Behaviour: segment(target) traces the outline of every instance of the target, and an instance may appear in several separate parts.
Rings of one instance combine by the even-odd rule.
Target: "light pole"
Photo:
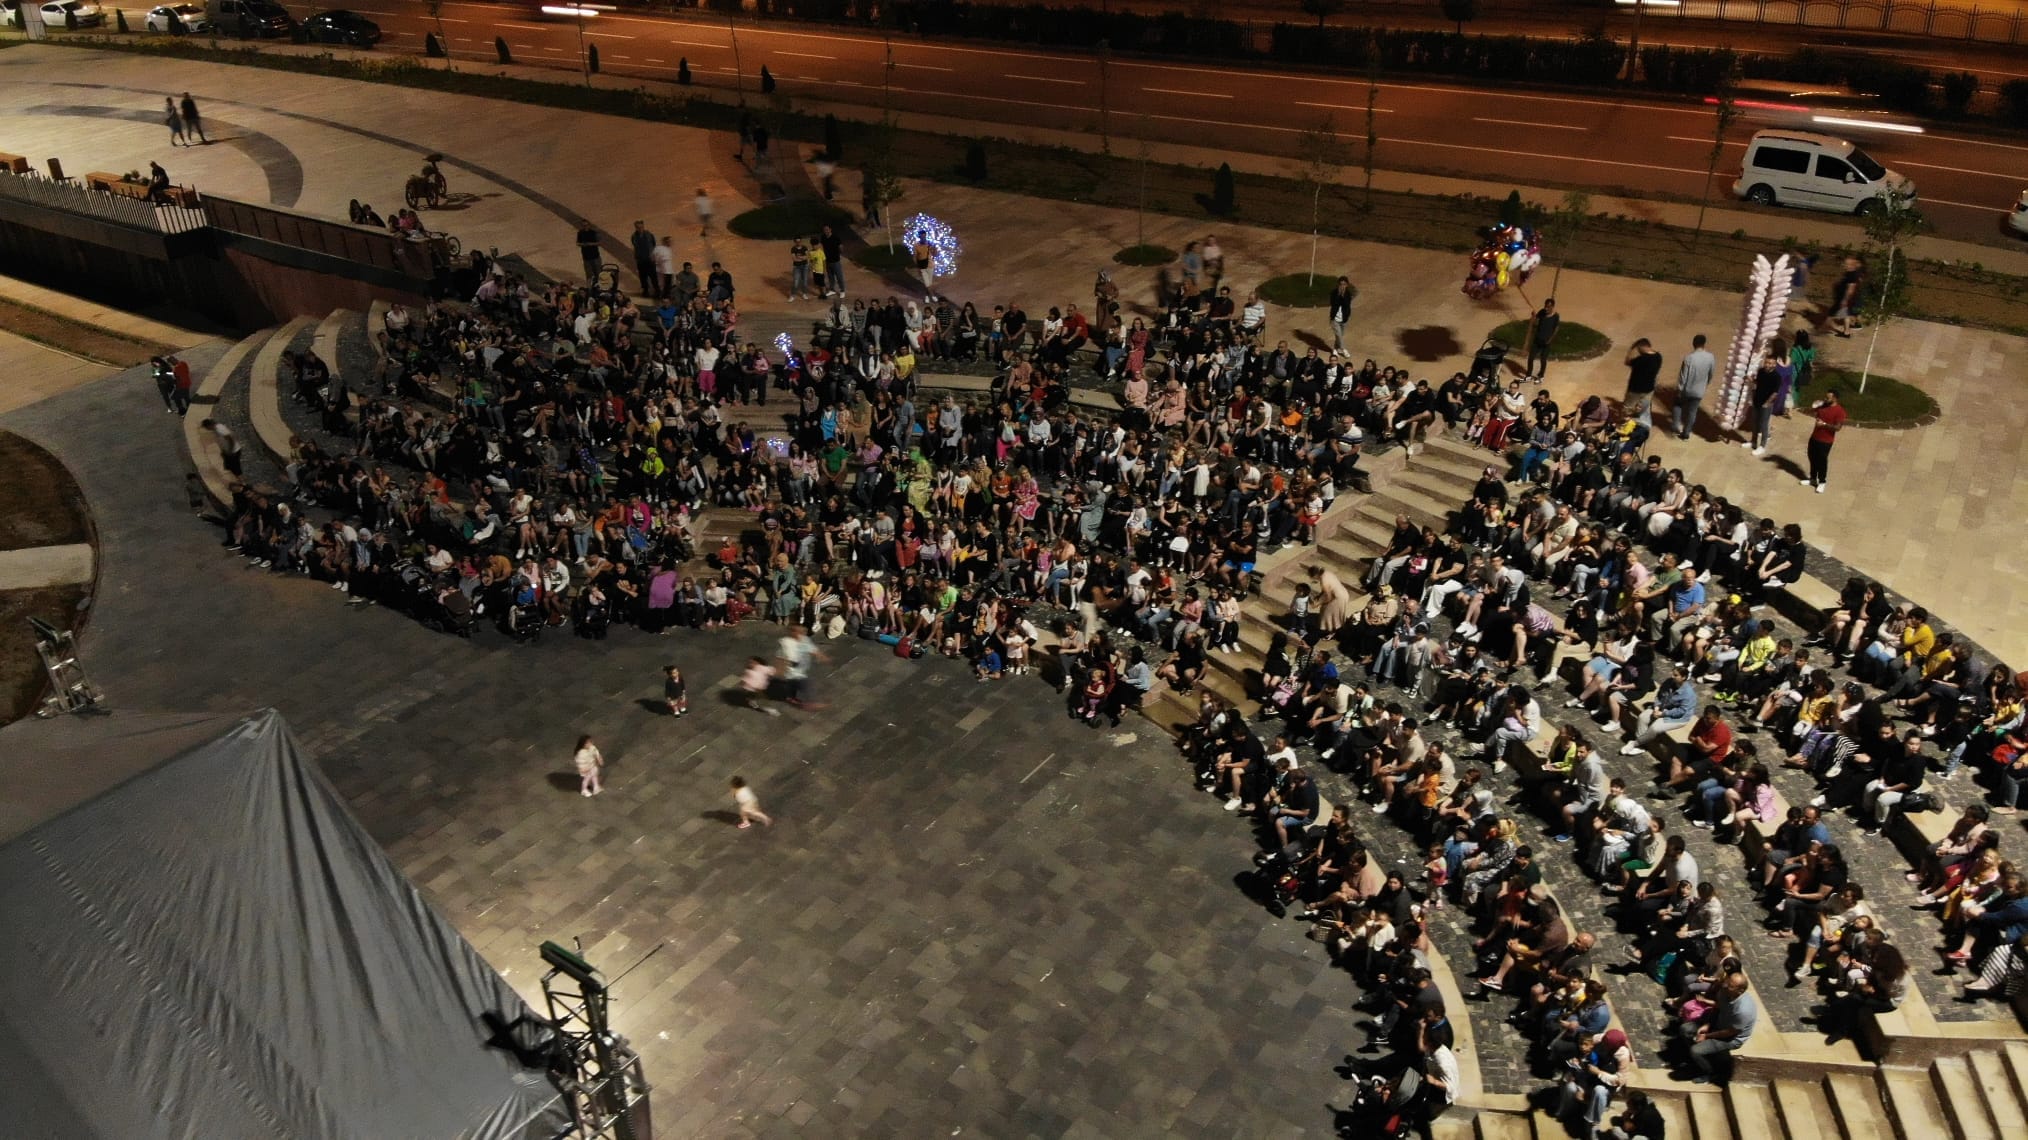
[[[1633,0],[1634,16],[1630,38],[1630,45],[1623,77],[1629,84],[1635,80],[1638,67],[1639,36],[1641,17],[1646,0]]]
[[[737,31],[735,19],[732,15],[728,13],[728,27],[731,45],[735,59],[735,85],[739,104],[744,108],[743,71],[737,39]]]
[[[1100,123],[1103,154],[1110,155],[1108,92],[1109,64],[1110,43],[1108,38],[1101,38],[1098,43],[1099,59],[1098,58],[1100,87],[1099,98]]]

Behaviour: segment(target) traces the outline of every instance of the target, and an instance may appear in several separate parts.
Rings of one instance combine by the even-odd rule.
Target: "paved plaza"
[[[391,612],[349,610],[323,585],[247,571],[185,501],[181,437],[142,371],[79,370],[66,382],[16,390],[0,425],[43,443],[71,466],[98,516],[102,571],[84,654],[116,710],[279,708],[369,828],[426,894],[525,995],[537,996],[538,943],[582,938],[587,959],[619,975],[617,1022],[646,1058],[661,1136],[1330,1136],[1348,1088],[1331,1068],[1353,1044],[1353,986],[1292,923],[1271,921],[1233,885],[1251,850],[1243,827],[1190,789],[1184,763],[1146,722],[1093,731],[1071,722],[1036,676],[976,685],[958,662],[901,660],[870,642],[831,643],[817,682],[829,708],[769,718],[736,706],[728,688],[747,656],[772,654],[772,627],[581,641],[558,629],[527,648],[440,637]],[[289,74],[111,55],[81,71],[79,53],[23,48],[0,54],[15,103],[0,149],[61,156],[73,170],[141,167],[167,150],[152,112],[164,91],[192,89],[222,145],[173,153],[171,176],[217,193],[340,217],[352,197],[389,210],[421,150],[443,149],[460,206],[428,220],[564,278],[575,273],[574,219],[623,235],[641,217],[693,261],[722,260],[739,281],[746,321],[785,327],[818,311],[780,301],[788,271],[782,249],[696,232],[689,199],[701,183],[729,218],[758,194],[729,137],[520,106],[510,133],[487,102]],[[1922,601],[1994,652],[2028,663],[2016,491],[2028,459],[2028,410],[2016,394],[2028,341],[1993,333],[1908,321],[1882,333],[1876,367],[1929,390],[1944,416],[1928,429],[1844,433],[1826,496],[1796,485],[1805,431],[1785,421],[1763,461],[1713,437],[1658,445],[1670,464],[1757,512],[1801,524],[1816,547]],[[911,185],[902,209],[931,208],[966,237],[966,259],[951,292],[982,306],[1018,298],[1031,314],[1088,297],[1091,278],[1137,231],[1133,214],[946,186]],[[1362,283],[1350,350],[1438,378],[1463,365],[1486,331],[1527,311],[1519,297],[1472,303],[1458,293],[1461,257],[1326,239],[1319,264]],[[1674,361],[1697,330],[1727,340],[1738,299],[1681,287],[1574,272],[1563,276],[1559,307],[1624,344],[1649,335]],[[1238,286],[1307,263],[1306,235],[1151,216],[1146,237],[1177,247],[1216,229]],[[1588,392],[1620,393],[1618,352],[1551,371],[1551,389],[1567,408]],[[569,755],[578,734],[592,733],[613,763],[604,797],[579,797]],[[745,832],[730,827],[729,777],[749,778],[778,826]],[[689,675],[693,713],[678,721],[659,712],[659,668],[671,662]],[[1273,311],[1273,327],[1299,345],[1326,333],[1321,312]],[[1146,308],[1153,293],[1146,271],[1120,271],[1128,302]],[[227,347],[214,341],[184,354],[200,373]],[[1853,361],[1858,339],[1829,343],[1834,361]]]

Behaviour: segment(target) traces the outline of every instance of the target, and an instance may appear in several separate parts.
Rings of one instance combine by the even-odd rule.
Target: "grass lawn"
[[[1907,383],[1875,373],[1868,376],[1865,392],[1859,390],[1859,372],[1843,368],[1821,366],[1816,368],[1810,386],[1802,393],[1797,415],[1807,415],[1809,407],[1829,388],[1835,388],[1850,417],[1848,422],[1855,427],[1910,427],[1933,422],[1939,413],[1938,405],[1927,393]]]
[[[1277,305],[1294,308],[1321,308],[1327,305],[1338,275],[1334,273],[1319,272],[1313,276],[1307,273],[1289,274],[1264,280],[1257,287],[1262,299]]]
[[[1592,327],[1566,319],[1561,322],[1549,357],[1556,361],[1578,361],[1594,359],[1603,355],[1613,347],[1611,339]],[[1529,320],[1517,320],[1507,322],[1493,329],[1489,335],[1518,351],[1525,351]]]
[[[1145,267],[1164,265],[1175,259],[1177,255],[1175,251],[1164,246],[1146,243],[1126,247],[1113,254],[1113,261],[1124,265]]]
[[[797,237],[809,238],[817,234],[826,223],[843,233],[855,218],[846,210],[813,198],[792,200],[761,206],[735,216],[727,223],[727,228],[738,236],[759,240],[789,241]]]

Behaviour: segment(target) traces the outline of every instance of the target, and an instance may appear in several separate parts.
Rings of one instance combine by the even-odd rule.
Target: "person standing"
[[[1680,365],[1676,398],[1672,413],[1673,426],[1679,439],[1688,440],[1695,429],[1699,407],[1715,374],[1716,363],[1714,355],[1706,349],[1707,339],[1703,333],[1693,336],[1692,348]]]
[[[772,819],[762,810],[757,795],[743,777],[734,776],[730,782],[739,818],[737,826],[741,829],[749,829],[755,820],[766,826],[772,826]]]
[[[671,296],[674,285],[675,258],[670,238],[664,235],[651,251],[651,267],[654,273],[654,298],[667,301]]]
[[[800,301],[805,299],[805,295],[811,291],[810,248],[800,236],[793,239],[790,253],[792,274],[790,296],[791,301]]]
[[[192,135],[207,146],[209,141],[203,130],[199,109],[191,94],[186,91],[181,97],[180,112],[183,121],[186,143]]]
[[[602,259],[598,230],[587,220],[580,220],[575,239],[579,249],[582,263],[587,280],[592,281],[596,280]]]
[[[1752,412],[1753,422],[1750,437],[1744,444],[1756,456],[1764,454],[1770,440],[1772,419],[1783,388],[1783,377],[1776,360],[1765,351],[1756,369],[1752,396],[1753,402]]]
[[[186,415],[191,402],[193,378],[191,370],[187,362],[176,356],[170,356],[169,362],[174,378],[172,397],[172,410],[180,416]]]
[[[796,623],[778,643],[778,657],[781,663],[779,672],[785,682],[787,704],[806,711],[823,707],[812,699],[811,673],[814,661],[823,659],[823,654],[813,641],[806,626]]]
[[[172,97],[165,97],[165,121],[171,133],[172,147],[187,144],[185,122]]]
[[[693,204],[700,224],[700,236],[709,236],[712,218],[715,211],[715,205],[704,188],[700,187],[696,191]]]
[[[654,265],[655,236],[647,229],[644,221],[636,220],[630,239],[630,243],[635,260],[642,293],[650,297],[657,296],[656,288],[657,282]]]
[[[679,667],[675,665],[668,665],[665,670],[664,698],[671,716],[680,718],[688,713],[687,693],[687,685]]]
[[[590,735],[580,736],[574,756],[574,764],[581,778],[581,795],[588,798],[599,794],[602,790],[601,774],[604,763],[602,755]]]
[[[1837,280],[1832,292],[1830,321],[1835,335],[1842,338],[1849,337],[1851,328],[1859,327],[1859,309],[1866,274],[1863,262],[1857,255],[1845,257],[1842,274]]]
[[[823,252],[828,275],[825,284],[824,297],[846,297],[846,289],[842,251],[842,239],[830,224],[825,224],[820,231],[819,244]]]
[[[931,302],[936,299],[933,290],[933,286],[935,274],[934,261],[938,251],[935,245],[929,241],[927,235],[920,235],[911,250],[917,272],[923,288],[925,302]]]
[[[1528,339],[1527,353],[1524,365],[1524,374],[1539,384],[1546,379],[1546,370],[1553,341],[1560,328],[1561,318],[1557,311],[1555,298],[1547,298],[1534,315]]]
[[[1642,425],[1652,427],[1651,405],[1663,361],[1662,355],[1646,337],[1635,340],[1624,359],[1629,369],[1626,390],[1622,400],[1624,413],[1635,418]]]
[[[1350,317],[1354,298],[1354,290],[1348,277],[1340,275],[1329,299],[1328,319],[1333,333],[1333,352],[1344,352],[1343,334]]]
[[[1828,475],[1828,460],[1837,435],[1849,418],[1839,399],[1836,389],[1829,389],[1813,407],[1814,425],[1807,446],[1809,474],[1799,482],[1813,487],[1818,494],[1824,493]]]

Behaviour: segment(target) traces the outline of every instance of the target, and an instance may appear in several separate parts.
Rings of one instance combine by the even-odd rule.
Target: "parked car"
[[[23,25],[17,0],[0,0],[0,27],[12,27],[17,28]]]
[[[304,42],[340,44],[360,48],[370,48],[382,39],[381,30],[374,21],[349,10],[332,10],[315,13],[303,20],[297,37]]]
[[[87,27],[96,27],[104,24],[105,16],[99,5],[91,0],[52,0],[41,5],[41,12],[45,25],[52,28]]]
[[[208,31],[211,27],[210,19],[202,7],[193,3],[178,3],[158,6],[150,10],[145,17],[145,27],[147,31],[171,34],[188,34]]]
[[[2020,195],[2008,219],[2008,225],[2013,232],[2019,235],[2028,236],[2028,190],[2024,190]]]
[[[245,38],[286,38],[294,35],[297,23],[289,13],[271,0],[215,0],[213,26],[220,30]]]
[[[1910,202],[1917,196],[1914,181],[1884,167],[1851,142],[1825,135],[1798,131],[1765,130],[1756,133],[1747,146],[1740,175],[1733,185],[1734,195],[1762,205],[1776,204],[1847,213],[1870,213],[1880,208],[1890,193]]]

